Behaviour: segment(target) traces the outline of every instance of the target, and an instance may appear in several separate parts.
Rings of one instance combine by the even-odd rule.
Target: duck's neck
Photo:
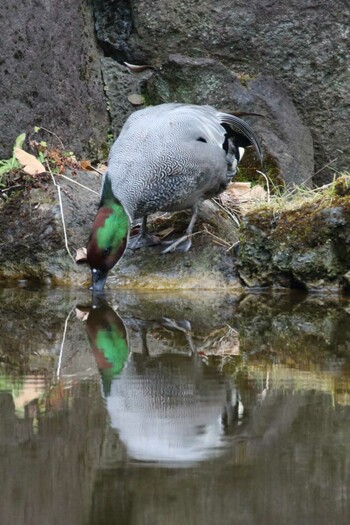
[[[93,223],[92,230],[87,248],[87,258],[90,266],[93,271],[98,270],[105,275],[116,263],[123,255],[127,245],[129,230],[129,218],[120,202],[114,198],[101,201],[100,207]]]
[[[105,249],[108,245],[114,248],[121,244],[123,240],[127,239],[129,230],[129,218],[121,202],[114,196],[109,176],[107,171],[104,181],[99,209],[96,218],[98,222],[96,230],[96,240],[99,249]]]
[[[98,248],[101,250],[105,249],[109,246],[115,248],[121,244],[125,238],[127,240],[129,229],[129,220],[124,208],[120,202],[113,198],[102,202],[96,217],[97,224],[96,225],[96,240]]]

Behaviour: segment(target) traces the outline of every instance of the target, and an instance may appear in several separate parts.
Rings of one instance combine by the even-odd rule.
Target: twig
[[[65,321],[63,335],[62,341],[60,349],[59,357],[57,366],[56,377],[59,378],[62,364],[63,352],[66,335],[67,328],[69,319],[72,313],[75,308],[75,305],[74,305],[67,316]]]
[[[262,171],[256,170],[257,172],[258,173],[264,177],[266,182],[267,188],[267,201],[269,204],[270,200],[270,190],[268,177]]]
[[[5,193],[11,190],[23,187],[23,185],[19,184],[17,185],[10,186],[4,189],[1,189],[1,193]]]
[[[68,240],[66,230],[64,216],[63,206],[61,194],[61,188],[59,184],[57,184],[57,183],[51,169],[48,161],[46,159],[46,164],[49,172],[52,178],[54,184],[57,189],[60,207],[62,223],[63,227],[64,237],[65,241],[65,245],[67,252],[73,261],[74,262],[76,261],[70,251],[68,244]]]
[[[216,199],[215,200],[215,204],[217,204],[233,221],[233,223],[234,221],[239,228],[240,224],[240,223],[236,216],[232,213]]]
[[[38,132],[40,129],[45,131],[50,134],[56,137],[60,143],[64,151],[65,147],[62,141],[59,136],[55,133],[44,127],[40,126]]]
[[[320,168],[319,170],[314,173],[309,177],[303,181],[303,184],[311,180],[318,174],[325,169],[338,160],[338,157],[335,158],[331,160],[331,161]],[[339,149],[338,151],[340,151]],[[342,151],[341,153],[343,153]],[[331,169],[333,169],[332,167]]]
[[[213,237],[215,241],[216,239],[217,244],[221,244],[220,245],[225,247],[230,246],[228,242],[221,238],[217,236],[211,232],[204,226],[202,232],[209,234],[212,238]],[[199,233],[201,232],[197,232],[195,233]]]
[[[103,176],[104,174],[104,172],[102,172],[96,168],[94,168],[90,163],[90,166],[91,170],[92,170],[98,173],[99,175]]]
[[[99,195],[99,193],[84,185],[65,175],[61,174],[59,174],[59,176],[64,178],[77,185],[97,195]]]
[[[330,161],[322,167],[309,178],[312,178],[318,174],[322,171],[327,168],[332,164],[338,160],[338,156]],[[308,178],[307,180],[309,180]]]
[[[231,245],[226,251],[226,253],[227,253],[241,242],[239,241],[237,241]]]

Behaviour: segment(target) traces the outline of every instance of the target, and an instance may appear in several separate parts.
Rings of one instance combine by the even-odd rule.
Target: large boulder
[[[147,100],[152,103],[175,102],[209,104],[225,111],[252,112],[259,113],[263,117],[245,117],[257,132],[263,144],[265,156],[264,167],[260,166],[258,160],[254,162],[251,154],[248,162],[242,161],[241,171],[245,172],[248,179],[256,177],[256,168],[261,169],[276,183],[283,181],[289,185],[293,183],[310,185],[314,166],[313,155],[314,157],[312,137],[309,130],[301,121],[293,103],[283,85],[271,78],[259,77],[250,81],[241,79],[220,62],[212,59],[195,59],[179,55],[171,55],[166,63],[148,79],[144,81],[144,90]]]
[[[343,0],[326,1],[294,0],[283,6],[276,0],[253,0],[248,3],[242,0],[232,3],[225,0],[210,1],[184,0],[134,0],[120,2],[116,0],[107,3],[95,0],[95,10],[98,23],[98,39],[117,60],[140,61],[157,65],[164,64],[171,53],[181,53],[196,58],[201,57],[216,58],[237,74],[249,79],[262,75],[273,78],[286,87],[304,122],[311,130],[315,144],[317,181],[322,181],[329,172],[327,166],[330,161],[335,169],[348,169],[349,148],[348,125],[350,114],[349,72],[347,66],[349,59],[348,31],[350,11],[344,8]],[[104,25],[100,23],[103,14]],[[122,21],[124,30],[120,31]]]
[[[97,47],[91,10],[85,2],[71,2],[67,0],[58,3],[53,0],[29,0],[25,2],[9,0],[0,4],[1,52],[0,71],[1,78],[0,89],[0,158],[10,156],[15,138],[22,132],[33,133],[34,126],[40,126],[49,130],[56,135],[43,131],[41,137],[48,142],[61,145],[56,136],[60,138],[66,148],[80,154],[93,151],[96,155],[107,138],[109,122],[100,70],[100,59],[101,53]]]
[[[73,260],[77,249],[86,246],[92,223],[98,207],[101,177],[89,171],[77,171],[73,173],[68,172],[69,179],[57,175],[56,180],[60,187],[67,242],[72,258],[67,253],[58,191],[51,181],[38,181],[37,186],[12,194],[0,208],[0,280],[32,280],[47,284],[86,287],[90,285],[91,277],[87,264],[78,266]],[[135,252],[128,250],[110,274],[106,288],[167,289],[242,289],[242,285],[235,273],[232,249],[237,240],[237,226],[229,216],[207,200],[200,212],[196,227],[191,250],[187,253],[173,253],[162,255],[159,247],[144,248]],[[150,228],[156,233],[162,234],[181,235],[188,225],[189,215],[186,211],[155,218],[154,224],[150,219]]]

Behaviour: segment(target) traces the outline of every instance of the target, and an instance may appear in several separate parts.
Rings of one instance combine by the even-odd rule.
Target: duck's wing
[[[219,111],[210,106],[204,106],[180,104],[169,104],[163,106],[162,110],[171,111],[181,116],[185,125],[184,132],[188,134],[187,138],[193,138],[197,135],[196,140],[200,140],[200,136],[206,141],[224,148],[227,151],[229,147],[227,142],[232,142],[236,149],[241,147],[254,146],[261,163],[263,156],[259,140],[255,132],[249,124],[237,115]],[[262,116],[253,113],[242,113],[242,115],[251,115]],[[167,119],[170,113],[164,113]]]
[[[250,145],[254,146],[261,163],[263,159],[263,155],[259,140],[255,132],[248,123],[241,119],[237,116],[231,114],[219,112],[218,111],[217,116],[221,124],[225,129],[227,133],[227,137],[233,140],[236,145],[239,146],[246,147]]]
[[[139,143],[139,139],[142,135],[144,142],[145,132],[149,138],[147,143],[148,151],[153,151],[170,140],[177,144],[198,140],[219,146],[227,151],[229,147],[228,142],[233,143],[236,149],[242,147],[253,146],[262,162],[262,150],[257,135],[248,123],[235,115],[219,111],[210,106],[173,103],[169,103],[142,109],[132,114],[125,123],[118,139],[118,143],[122,140],[134,145]],[[154,141],[152,148],[150,142]]]

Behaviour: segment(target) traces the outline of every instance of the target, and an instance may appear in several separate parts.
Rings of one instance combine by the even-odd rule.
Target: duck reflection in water
[[[104,300],[99,299],[98,304],[93,305],[87,319],[87,332],[101,376],[104,397],[112,428],[117,431],[131,458],[147,462],[158,462],[168,465],[190,464],[219,454],[225,444],[225,435],[235,427],[243,416],[243,408],[237,391],[232,382],[221,375],[216,368],[209,366],[195,350],[192,340],[189,322],[163,318],[157,321],[127,320],[128,331],[137,332],[142,344],[138,353],[128,349],[128,335],[123,321]],[[176,348],[152,358],[147,343],[147,330],[159,327],[164,333],[177,332],[185,334],[188,347],[187,355]]]

